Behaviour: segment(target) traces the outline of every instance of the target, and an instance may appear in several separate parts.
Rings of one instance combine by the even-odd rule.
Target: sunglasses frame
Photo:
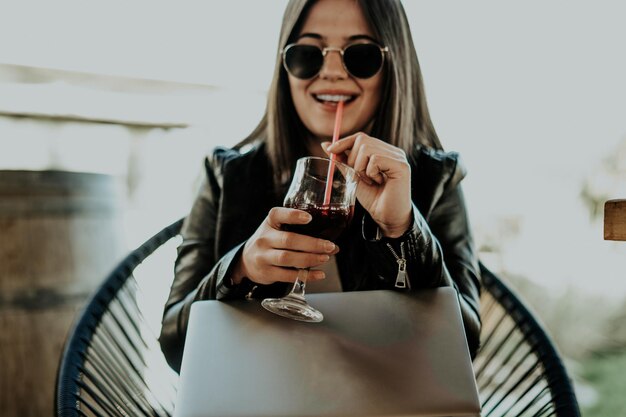
[[[319,75],[324,65],[326,56],[330,52],[338,52],[340,55],[343,68],[350,76],[361,79],[367,79],[373,77],[381,71],[384,65],[385,59],[385,55],[389,52],[389,48],[387,46],[383,47],[373,42],[357,42],[346,45],[344,48],[334,47],[321,47],[316,45],[293,43],[286,45],[281,51],[281,57],[283,66],[287,73],[298,79],[306,80],[314,78]],[[347,67],[344,58],[344,51],[354,45],[372,45],[378,47],[382,58],[379,69],[373,74],[367,77],[359,77],[353,74]],[[304,78],[298,77],[291,73],[286,63],[286,54],[288,50],[296,46],[306,46],[318,48],[322,54],[322,65],[314,75],[308,78]]]

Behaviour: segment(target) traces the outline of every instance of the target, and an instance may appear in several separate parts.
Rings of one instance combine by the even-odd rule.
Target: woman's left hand
[[[407,230],[411,223],[412,217],[411,188],[411,169],[404,151],[388,143],[360,132],[341,139],[335,143],[323,142],[322,147],[328,155],[337,154],[337,160],[354,168],[362,181],[357,188],[357,199],[381,229],[384,235],[388,237],[399,237]]]

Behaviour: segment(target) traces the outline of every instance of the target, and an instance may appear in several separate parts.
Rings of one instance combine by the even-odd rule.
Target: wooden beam
[[[618,199],[614,200],[609,200],[605,202],[604,209],[604,239],[609,240],[626,241],[626,199]]]

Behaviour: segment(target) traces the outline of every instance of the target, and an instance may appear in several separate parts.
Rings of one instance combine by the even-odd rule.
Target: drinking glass
[[[305,157],[298,160],[292,182],[283,203],[284,207],[295,208],[308,212],[313,218],[308,224],[286,224],[282,226],[283,230],[307,235],[335,242],[348,225],[353,217],[358,177],[354,169],[342,163],[319,157]],[[262,307],[274,313],[292,319],[309,322],[319,322],[323,320],[323,314],[308,304],[305,298],[305,289],[309,268],[298,270],[298,275],[289,294],[281,298],[270,298],[262,300]]]

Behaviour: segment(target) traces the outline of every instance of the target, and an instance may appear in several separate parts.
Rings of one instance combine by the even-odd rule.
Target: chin
[[[311,132],[313,139],[319,143],[326,141],[332,141],[332,134],[325,133],[321,132]]]
[[[313,138],[317,139],[321,142],[322,141],[331,140],[332,138],[333,131],[334,127],[332,126],[326,126],[326,127],[322,129],[316,128],[318,129],[312,129],[307,127],[307,129]],[[320,123],[315,126],[320,127]]]

